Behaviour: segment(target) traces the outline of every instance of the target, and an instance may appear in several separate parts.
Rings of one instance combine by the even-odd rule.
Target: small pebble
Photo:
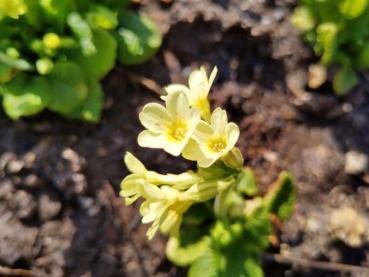
[[[37,206],[35,201],[31,194],[23,190],[19,190],[15,193],[14,197],[11,200],[10,206],[18,218],[26,220],[30,219],[34,214]]]
[[[31,175],[27,175],[24,179],[24,186],[30,189],[37,189],[41,188],[44,184],[42,180],[38,176],[34,174],[29,174]]]
[[[345,166],[344,170],[346,174],[351,175],[358,175],[362,173],[367,169],[368,165],[368,156],[362,153],[355,151],[350,151],[346,153],[345,158]]]
[[[9,173],[13,174],[18,173],[23,169],[25,164],[24,161],[20,160],[13,160],[8,163],[7,168],[8,173]]]
[[[62,208],[62,204],[59,200],[57,195],[50,191],[46,191],[48,192],[44,192],[39,196],[38,203],[38,212],[39,216],[42,221],[47,221],[54,218],[55,217],[59,214]]]
[[[344,242],[348,245],[352,247],[360,247],[365,241],[365,234],[367,226],[366,226],[362,215],[361,215],[354,209],[350,207],[344,206],[337,210],[335,210],[331,216],[330,223],[330,230],[333,237],[340,240]]]

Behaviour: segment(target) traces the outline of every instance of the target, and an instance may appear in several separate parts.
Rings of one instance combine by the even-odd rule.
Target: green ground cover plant
[[[124,158],[125,163],[131,174],[123,179],[120,193],[128,206],[140,199],[140,213],[144,224],[152,223],[146,234],[150,240],[158,231],[169,236],[166,251],[167,258],[178,266],[189,266],[188,276],[193,277],[228,276],[246,276],[255,277],[264,276],[261,264],[261,254],[269,245],[273,219],[280,222],[286,220],[293,211],[296,195],[294,183],[289,173],[283,172],[265,195],[260,195],[252,169],[244,167],[244,159],[239,149],[235,146],[240,134],[239,126],[229,121],[225,110],[218,108],[212,111],[208,99],[210,89],[218,70],[213,70],[209,78],[204,67],[189,74],[189,87],[179,84],[170,85],[164,88],[166,93],[162,98],[166,104],[150,103],[144,106],[138,118],[146,129],[138,135],[138,144],[142,147],[161,149],[174,156],[181,156],[188,160],[196,162],[196,169],[179,174],[162,174],[148,170],[132,153],[127,153]]]
[[[14,119],[39,113],[45,108],[69,118],[93,122],[99,122],[104,96],[99,80],[109,72],[115,64],[116,59],[123,64],[129,65],[141,63],[153,56],[161,44],[161,37],[153,23],[146,18],[129,10],[128,0],[7,0],[0,0],[0,93],[4,110],[9,117]]]
[[[339,95],[344,95],[357,85],[358,81],[358,77],[357,70],[369,69],[369,0],[301,0],[292,17],[292,22],[303,34],[307,42],[311,44],[316,54],[321,57],[321,63],[326,66],[334,64],[341,65],[335,74],[333,80],[333,87],[335,92]]]

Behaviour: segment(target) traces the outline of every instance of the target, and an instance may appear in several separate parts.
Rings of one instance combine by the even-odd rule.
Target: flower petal
[[[189,105],[188,100],[185,94],[177,91],[168,95],[166,99],[166,106],[169,113],[173,121],[177,118],[186,118],[189,113],[190,113],[190,109]]]
[[[170,121],[170,117],[166,109],[162,105],[155,103],[150,103],[146,105],[145,105],[142,111],[139,115],[139,119],[143,126],[149,130],[153,132],[160,133],[165,131],[166,127],[169,123]]]
[[[201,66],[200,70],[196,70],[191,73],[189,77],[189,83],[190,93],[189,97],[190,103],[198,102],[197,101],[197,99],[206,99],[209,92],[209,89],[207,77],[205,69]]]
[[[182,92],[186,94],[186,96],[189,92],[189,88],[187,86],[180,84],[172,84],[165,87],[164,86],[164,91],[168,93],[166,94],[169,94],[177,92]]]
[[[160,188],[154,185],[146,183],[141,183],[138,185],[138,189],[142,197],[151,201],[155,200],[159,200],[163,199],[164,196]]]
[[[227,149],[229,150],[234,147],[239,137],[240,132],[239,128],[235,123],[231,122],[232,123],[227,124],[226,128],[226,132],[228,137],[228,142]]]
[[[196,141],[200,143],[206,143],[210,135],[211,136],[213,134],[213,130],[211,126],[207,123],[203,121],[200,121],[197,125],[195,130],[192,136],[192,138]]]
[[[214,81],[218,71],[217,67],[215,66],[212,71],[211,73],[208,81],[209,89],[210,91],[210,88],[212,85]]]
[[[212,114],[211,117],[211,126],[212,126],[215,133],[221,134],[225,132],[226,128],[228,122],[227,115],[226,111],[220,108],[216,108]]]
[[[164,135],[155,133],[151,131],[147,130],[143,130],[139,135],[137,140],[139,145],[142,147],[155,148],[160,148],[164,149],[167,145],[168,143]]]
[[[164,151],[165,151],[170,154],[177,157],[178,156],[180,155],[183,150],[183,149],[185,146],[187,141],[185,139],[179,143],[171,142],[167,142],[165,146],[164,148],[163,146]]]
[[[125,164],[130,172],[132,173],[143,174],[147,171],[145,167],[132,153],[128,152],[127,152],[124,157],[124,160]]]
[[[183,157],[188,160],[197,161],[200,166],[203,167],[207,167],[215,161],[212,157],[208,157],[200,146],[197,142],[191,139],[187,144],[183,150],[182,153]]]

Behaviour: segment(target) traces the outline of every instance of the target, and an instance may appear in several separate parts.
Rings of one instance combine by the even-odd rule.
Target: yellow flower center
[[[176,120],[178,121],[174,121],[168,130],[167,134],[169,139],[175,142],[179,142],[183,140],[185,137],[188,130],[188,127],[186,123],[182,120]]]
[[[227,145],[227,138],[224,136],[217,136],[209,139],[207,145],[209,149],[213,152],[218,153],[225,149]]]
[[[201,114],[201,115],[207,122],[211,115],[210,110],[210,105],[208,100],[205,96],[205,98],[200,98],[195,101],[191,104],[192,106],[198,109]]]

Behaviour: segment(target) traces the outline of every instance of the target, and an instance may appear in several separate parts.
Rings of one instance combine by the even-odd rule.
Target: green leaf
[[[106,31],[101,29],[97,29],[93,31],[93,43],[97,49],[96,53],[89,56],[85,56],[81,54],[75,57],[75,61],[79,64],[86,73],[86,74],[95,79],[99,79],[106,75],[113,67],[115,63],[116,55],[117,43],[115,39]]]
[[[368,5],[368,0],[340,0],[339,7],[340,12],[349,19],[351,19],[355,18],[359,16],[364,12]]]
[[[88,94],[88,87],[85,80],[84,74],[81,68],[77,65],[73,63],[69,62],[60,62],[55,64],[53,70],[50,74],[49,81],[51,85],[50,96],[51,94],[51,99],[48,108],[53,111],[57,112],[66,116],[71,116],[77,108],[81,106],[82,103],[86,98]]]
[[[160,34],[152,22],[148,18],[128,11],[123,11],[119,17],[119,22],[120,26],[117,33],[118,49],[118,58],[121,63],[129,65],[143,63],[154,55],[160,46],[161,44],[161,36]]]
[[[93,36],[92,31],[88,23],[84,20],[80,14],[76,12],[73,12],[68,15],[67,22],[72,31],[79,40],[82,51],[82,52],[85,56],[89,56],[95,54],[97,51],[95,46],[93,42]]]
[[[71,117],[93,123],[97,123],[100,121],[101,113],[103,106],[104,100],[104,96],[103,91],[99,82],[97,81],[88,81],[88,94],[86,98],[83,102],[81,107],[76,110]]]
[[[280,175],[278,180],[271,187],[264,199],[265,205],[271,213],[277,215],[280,219],[285,220],[290,216],[293,211],[296,200],[296,189],[293,181],[290,175],[286,172],[282,172]]]
[[[225,265],[221,275],[225,277],[229,276],[244,277],[263,277],[264,275],[263,271],[260,264],[260,253],[252,252],[243,249],[243,245],[239,243],[236,243],[231,247],[222,252],[225,260]]]
[[[117,13],[111,10],[104,6],[95,4],[92,4],[89,10],[86,15],[86,18],[89,24],[94,28],[100,28],[104,29],[109,30],[116,28],[118,26],[118,22]]]
[[[199,225],[204,222],[208,220],[208,221],[213,219],[213,212],[211,204],[208,202],[204,202],[206,203],[196,203],[190,207],[183,217],[183,222],[182,220],[183,225]]]
[[[320,53],[322,53],[322,62],[325,64],[329,64],[333,62],[335,57],[338,45],[337,41],[338,27],[335,23],[327,22],[328,23],[323,23],[318,26],[317,31],[317,46],[316,50]]]
[[[14,72],[13,68],[5,64],[1,63],[0,64],[0,84],[1,84],[5,83],[9,81],[13,78],[14,74]]]
[[[269,217],[269,210],[263,207],[259,207],[246,217],[244,224],[244,228],[243,239],[245,247],[250,251],[259,252],[269,246],[269,237],[271,233],[272,229],[271,223]]]
[[[339,70],[334,76],[333,81],[333,88],[335,92],[338,96],[343,96],[345,95],[358,84],[359,81],[357,75],[353,69],[349,66],[342,66]]]
[[[210,249],[208,249],[204,254],[193,263],[189,269],[188,273],[188,277],[216,277],[220,276],[219,271],[220,265],[221,267],[222,258],[220,253],[214,250]]]
[[[245,195],[253,196],[257,193],[258,189],[254,174],[250,168],[245,168],[238,174],[236,182],[236,187],[237,191],[241,192],[247,194]]]
[[[179,266],[187,266],[191,264],[196,260],[202,256],[209,247],[209,236],[205,235],[207,228],[204,229],[191,227],[181,227],[180,233],[178,237],[171,237],[168,242],[166,248],[166,255],[169,260],[175,264]]]
[[[362,47],[361,51],[356,59],[356,64],[359,69],[365,69],[369,68],[369,42],[367,42],[363,48]]]
[[[26,78],[23,76],[19,76],[11,81],[2,87],[3,105],[5,111],[9,117],[15,120],[23,116],[28,116],[36,114],[43,110],[47,105],[50,99],[49,93],[50,89],[50,86],[45,78],[39,77]]]

